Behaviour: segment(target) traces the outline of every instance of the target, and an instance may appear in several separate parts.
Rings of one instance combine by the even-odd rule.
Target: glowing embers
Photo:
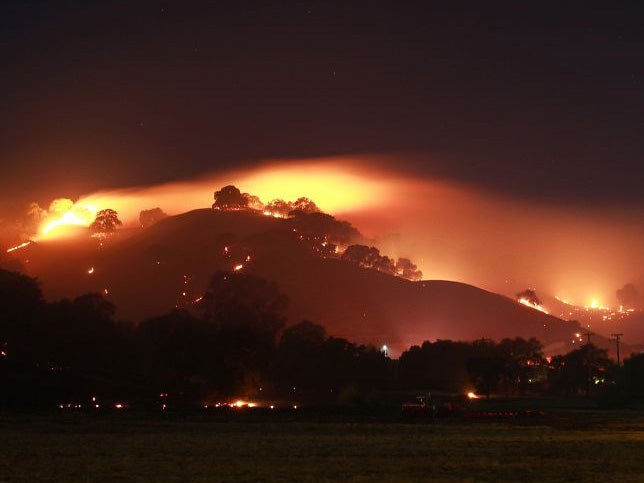
[[[522,297],[517,301],[521,304],[539,311],[543,313],[548,314],[549,312],[540,304],[538,304],[526,298]]]
[[[260,407],[258,403],[252,401],[241,399],[237,399],[232,401],[226,402],[218,402],[214,404],[204,404],[203,407],[204,409],[215,408],[225,408],[240,409],[253,408]]]
[[[267,211],[269,210],[265,210],[261,213],[265,216],[277,218],[287,218],[287,216],[285,216],[282,214],[277,212]]]

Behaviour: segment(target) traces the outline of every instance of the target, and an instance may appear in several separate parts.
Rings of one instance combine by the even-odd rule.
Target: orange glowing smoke
[[[91,203],[79,202],[75,203],[71,200],[66,198],[62,198],[52,201],[47,210],[40,208],[37,204],[33,204],[30,210],[30,215],[36,217],[40,220],[37,232],[33,234],[33,239],[39,241],[66,237],[75,234],[73,228],[84,227],[88,227],[94,220],[98,211],[97,206]]]
[[[303,196],[310,198],[326,213],[337,214],[367,207],[382,206],[387,202],[390,182],[384,182],[379,174],[361,164],[356,159],[343,158],[308,160],[304,162],[268,162],[255,169],[206,176],[197,180],[171,183],[155,186],[100,192],[82,197],[74,203],[66,199],[56,200],[45,214],[36,240],[59,238],[70,233],[69,227],[87,227],[93,222],[98,211],[110,208],[116,210],[126,226],[138,226],[138,217],[141,210],[159,207],[169,214],[173,215],[200,208],[207,208],[212,204],[214,191],[228,184],[235,184],[241,191],[257,195],[265,204],[277,198],[291,201]]]
[[[464,184],[437,178],[422,178],[412,173],[401,173],[397,160],[371,156],[351,156],[293,161],[270,161],[251,169],[209,175],[193,180],[146,187],[99,192],[82,197],[74,203],[64,200],[46,211],[37,234],[31,238],[38,241],[58,238],[79,233],[78,227],[90,225],[99,209],[115,209],[125,226],[140,229],[138,219],[140,211],[157,207],[172,215],[212,206],[214,191],[228,184],[235,184],[241,191],[257,195],[265,204],[276,198],[292,201],[302,196],[310,198],[325,212],[352,223],[384,253],[393,258],[410,257],[428,279],[458,280],[513,297],[521,287],[533,286],[543,293],[561,293],[575,305],[584,305],[589,293],[611,306],[616,288],[631,280],[639,280],[641,273],[636,271],[644,262],[641,241],[644,237],[640,208],[604,208],[540,203],[495,194]],[[432,160],[424,160],[429,167]],[[544,307],[531,307],[543,311]]]

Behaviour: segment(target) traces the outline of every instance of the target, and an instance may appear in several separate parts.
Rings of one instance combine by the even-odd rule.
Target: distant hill
[[[177,306],[190,306],[203,292],[212,273],[219,269],[232,271],[237,268],[277,282],[290,299],[289,319],[292,324],[305,319],[324,325],[331,335],[342,336],[361,343],[388,344],[397,352],[428,339],[472,340],[477,338],[536,337],[546,345],[549,352],[562,352],[575,347],[573,334],[580,331],[579,325],[523,306],[506,297],[462,283],[446,281],[410,281],[368,269],[363,269],[336,257],[323,258],[316,251],[326,242],[320,230],[331,230],[335,239],[348,244],[360,236],[350,225],[323,218],[306,220],[280,219],[248,211],[226,212],[204,209],[167,218],[148,228],[124,233],[107,240],[102,249],[96,240],[65,241],[34,244],[10,255],[21,262],[26,272],[42,281],[45,294],[50,299],[76,296],[90,291],[107,292],[107,296],[117,307],[119,317],[136,321],[165,312]]]

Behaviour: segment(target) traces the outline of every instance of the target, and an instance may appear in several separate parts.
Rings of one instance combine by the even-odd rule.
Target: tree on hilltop
[[[247,208],[249,203],[248,196],[242,193],[238,188],[233,185],[227,185],[214,193],[214,202],[212,206],[213,209],[224,210],[237,210]]]
[[[158,207],[147,210],[141,210],[139,217],[139,221],[142,228],[146,228],[156,223],[162,219],[168,216],[161,208]]]
[[[117,211],[110,209],[105,209],[98,212],[95,219],[91,224],[89,228],[94,233],[110,233],[114,231],[118,226],[122,225],[121,219],[119,220]]]
[[[418,270],[417,265],[413,263],[410,259],[406,258],[398,258],[395,268],[397,275],[412,281],[416,281],[421,280],[423,275],[422,271]]]

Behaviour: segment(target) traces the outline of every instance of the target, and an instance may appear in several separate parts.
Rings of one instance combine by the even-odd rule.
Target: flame
[[[96,204],[80,202],[74,203],[71,200],[62,198],[52,202],[40,226],[36,240],[44,240],[64,237],[70,235],[69,227],[89,227],[94,220],[99,209]]]
[[[24,242],[16,246],[10,248],[6,250],[7,253],[11,253],[12,252],[26,247],[32,243],[31,241],[26,241],[28,242]]]
[[[54,239],[80,232],[73,227],[89,225],[98,209],[115,209],[125,226],[139,227],[138,218],[141,210],[159,207],[171,216],[195,209],[211,207],[214,191],[228,184],[235,184],[241,191],[257,195],[265,204],[276,198],[292,201],[303,195],[311,199],[325,212],[352,223],[384,253],[392,257],[410,257],[429,279],[458,280],[511,296],[507,279],[515,281],[511,286],[533,284],[542,287],[544,292],[565,294],[573,304],[583,306],[591,292],[606,303],[613,297],[615,286],[634,277],[633,267],[641,265],[641,244],[644,228],[632,220],[639,220],[639,208],[631,210],[566,208],[493,193],[445,178],[419,176],[417,171],[402,171],[410,164],[394,158],[358,155],[285,161],[269,159],[253,168],[201,176],[195,179],[152,186],[100,191],[86,194],[70,205],[62,204],[46,211],[34,240]],[[542,261],[536,268],[523,255],[528,252]],[[596,230],[596,219],[605,221],[604,230]],[[509,237],[501,227],[511,227],[514,237]],[[525,244],[514,244],[514,238],[530,240]],[[588,241],[581,247],[577,246],[580,236]],[[391,233],[399,233],[401,237],[387,237]],[[598,257],[597,252],[610,255]]]
[[[609,307],[605,306],[600,303],[597,299],[593,298],[590,303],[590,304],[584,306],[585,309],[590,310],[605,311],[609,311],[612,309]]]
[[[480,397],[472,391],[471,391],[467,393],[467,397],[470,399],[477,399]]]
[[[257,405],[255,402],[247,401],[240,399],[236,400],[236,401],[229,403],[228,404],[229,407],[238,408],[242,408],[246,407],[251,408],[257,407]]]
[[[242,269],[243,268],[243,264],[239,264],[235,265],[233,269],[234,271],[238,271]]]
[[[93,222],[98,211],[104,209],[115,209],[126,226],[139,226],[138,219],[141,210],[159,207],[171,216],[196,209],[211,207],[214,191],[228,184],[235,184],[240,190],[258,196],[265,204],[276,198],[291,200],[304,196],[311,198],[325,213],[336,214],[353,211],[368,206],[386,206],[387,200],[394,195],[394,188],[389,182],[385,182],[379,172],[375,172],[357,158],[338,157],[307,160],[297,162],[272,160],[252,169],[207,175],[199,179],[151,186],[99,192],[81,197],[75,203],[68,199],[55,200],[46,211],[35,239],[39,240],[59,238],[73,234],[69,227],[87,227]],[[266,211],[265,216],[282,217],[277,213]]]
[[[547,314],[549,313],[542,305],[534,303],[529,300],[525,298],[520,298],[518,301],[519,303],[539,311],[544,313]]]

